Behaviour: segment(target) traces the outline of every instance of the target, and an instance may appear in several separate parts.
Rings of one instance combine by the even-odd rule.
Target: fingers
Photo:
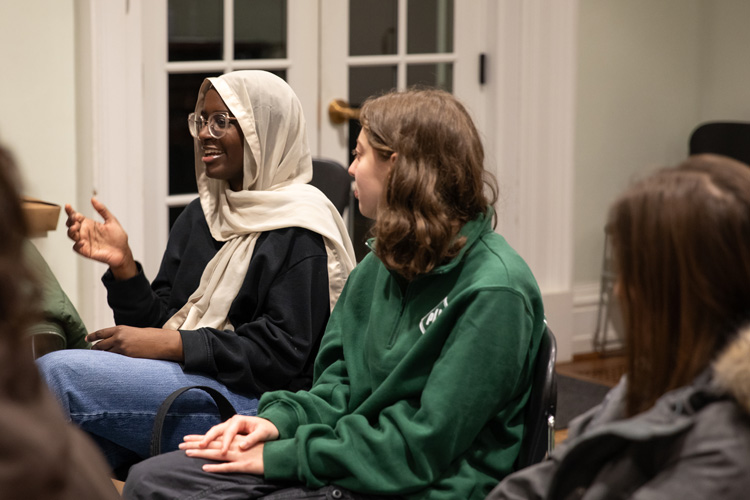
[[[94,197],[92,197],[91,200],[92,205],[97,212],[98,212],[105,222],[113,218],[111,214],[104,204],[100,202]]]
[[[229,420],[228,420],[211,428],[202,438],[199,443],[199,447],[205,448],[209,443],[213,441],[224,433],[224,429],[228,426]]]
[[[86,341],[92,342],[98,340],[106,339],[111,337],[119,327],[111,327],[102,329],[89,333],[86,337]]]
[[[220,473],[252,473],[243,463],[237,462],[224,462],[226,463],[210,464],[205,464],[202,468],[205,472]]]
[[[244,429],[243,419],[237,418],[234,417],[240,417],[236,415],[226,422],[228,424],[224,430],[222,437],[223,444],[222,447],[222,453],[225,454],[228,450],[230,445],[233,441],[236,436],[240,431]]]

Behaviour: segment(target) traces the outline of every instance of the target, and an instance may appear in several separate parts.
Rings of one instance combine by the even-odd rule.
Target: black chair
[[[524,435],[520,452],[515,464],[517,470],[542,461],[554,447],[554,436],[557,394],[557,385],[555,368],[556,358],[556,340],[550,329],[546,325],[540,345],[533,375],[531,394],[526,407]]]
[[[343,214],[344,210],[349,204],[352,179],[349,175],[346,168],[337,162],[330,160],[315,158],[313,161],[313,177],[310,184],[317,188],[326,195],[341,214]]]
[[[750,123],[744,122],[708,122],[700,125],[692,132],[689,141],[689,154],[712,153],[724,155],[750,165]]]

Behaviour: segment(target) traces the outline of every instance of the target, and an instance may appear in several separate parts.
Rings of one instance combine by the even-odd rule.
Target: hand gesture
[[[115,279],[127,279],[137,274],[137,268],[128,243],[128,236],[118,221],[108,210],[104,205],[95,198],[91,198],[91,202],[96,211],[100,214],[104,221],[103,223],[97,222],[74,210],[70,204],[65,204],[65,210],[68,216],[66,222],[68,237],[75,242],[73,248],[78,254],[109,265],[115,275]]]

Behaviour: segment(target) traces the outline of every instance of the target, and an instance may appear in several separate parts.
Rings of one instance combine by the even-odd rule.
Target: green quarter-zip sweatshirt
[[[502,477],[511,472],[520,448],[525,404],[529,396],[532,371],[544,326],[543,304],[537,284],[527,264],[491,226],[492,212],[490,208],[486,214],[466,224],[460,233],[468,239],[459,255],[446,264],[409,282],[387,269],[374,254],[369,254],[352,272],[327,326],[316,362],[312,390],[299,392],[277,391],[262,395],[258,415],[275,423],[281,439],[264,444],[265,478],[301,481],[312,488],[332,483],[359,492],[400,496],[416,499],[483,499]]]

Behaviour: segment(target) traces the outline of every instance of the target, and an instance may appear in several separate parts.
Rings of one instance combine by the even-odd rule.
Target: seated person
[[[313,172],[301,105],[291,88],[281,79],[265,71],[239,71],[203,81],[194,111],[188,119],[189,130],[195,139],[195,172],[200,197],[188,205],[174,224],[158,274],[150,286],[127,244],[127,235],[115,217],[95,198],[91,202],[105,222],[96,222],[66,206],[68,233],[78,254],[110,265],[103,278],[117,326],[94,331],[86,339],[96,343],[91,351],[56,351],[37,360],[41,371],[70,418],[97,441],[120,478],[130,465],[149,456],[149,442],[156,412],[163,401],[175,390],[188,386],[209,386],[221,392],[241,414],[255,414],[259,395],[273,389],[297,390],[310,387],[313,361],[331,310],[355,261],[352,246],[339,213],[321,192],[308,184]],[[179,398],[166,418],[165,449],[176,449],[184,433],[203,432],[222,420],[211,398],[199,391],[189,391]]]
[[[483,147],[469,114],[451,94],[436,90],[414,90],[392,93],[365,102],[361,111],[362,126],[350,169],[361,213],[375,220],[372,250],[352,272],[325,332],[316,362],[313,387],[308,391],[275,391],[262,395],[258,418],[238,415],[201,435],[187,436],[179,451],[160,455],[135,466],[124,488],[124,498],[198,498],[251,499],[284,487],[267,498],[366,498],[404,496],[411,498],[480,499],[512,469],[520,449],[534,364],[545,326],[541,296],[534,278],[525,262],[492,227],[494,197],[485,192]]]
[[[705,155],[692,157],[677,167],[664,169],[634,185],[612,205],[609,221],[617,272],[616,293],[623,312],[627,353],[627,374],[599,406],[572,421],[567,440],[552,453],[551,459],[513,474],[498,485],[487,499],[625,499],[736,500],[748,498],[750,443],[750,259],[750,167],[725,157]]]
[[[109,477],[110,473],[102,456],[87,436],[66,421],[56,401],[45,387],[23,340],[22,332],[41,319],[42,290],[25,256],[27,241],[27,225],[23,215],[19,191],[18,173],[11,155],[4,147],[0,146],[0,451],[0,496],[5,499],[44,500],[115,499],[120,498]]]

